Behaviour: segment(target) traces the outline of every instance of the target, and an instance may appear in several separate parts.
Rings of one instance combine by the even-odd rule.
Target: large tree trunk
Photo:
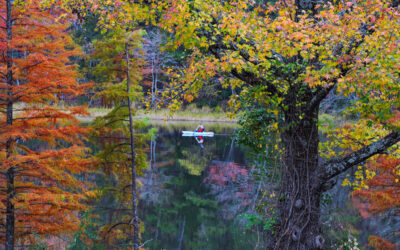
[[[319,141],[317,121],[318,119],[318,107],[305,114],[304,107],[299,107],[295,104],[309,101],[312,97],[312,93],[303,95],[301,101],[297,98],[299,89],[293,87],[285,99],[288,100],[286,104],[285,119],[281,126],[281,139],[284,152],[283,155],[281,192],[278,203],[280,226],[275,245],[275,249],[317,249],[322,248],[324,241],[320,234],[319,220],[320,214],[320,204],[321,188],[315,184],[320,181],[316,178],[316,173],[318,169],[318,147]]]
[[[283,149],[283,155],[281,191],[278,200],[279,218],[277,232],[277,236],[274,241],[270,242],[270,248],[279,249],[324,249],[324,239],[321,234],[321,230],[319,221],[320,215],[320,198],[322,193],[335,185],[332,178],[361,163],[373,156],[384,152],[390,147],[400,141],[400,131],[395,131],[368,145],[341,158],[334,158],[320,165],[319,161],[318,147],[319,141],[317,121],[319,105],[313,101],[320,93],[313,93],[309,88],[304,86],[294,85],[289,89],[284,102],[284,109],[285,119],[280,125],[281,138]]]
[[[6,176],[7,187],[6,206],[6,236],[5,249],[10,250],[14,249],[15,235],[15,210],[13,200],[15,196],[14,177],[14,168],[10,167],[7,171]],[[7,15],[6,19],[7,41],[7,73],[6,78],[8,87],[8,101],[6,114],[7,118],[7,126],[11,127],[13,123],[13,93],[12,89],[13,83],[12,60],[12,49],[11,45],[12,35],[12,18],[11,14],[12,2],[11,0],[6,0]],[[12,148],[13,140],[9,139],[6,144],[7,158],[12,157]]]

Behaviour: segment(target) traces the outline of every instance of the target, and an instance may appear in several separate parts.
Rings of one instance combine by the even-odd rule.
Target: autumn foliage
[[[368,246],[371,247],[373,247],[375,249],[386,250],[390,250],[395,249],[399,246],[396,244],[392,244],[390,243],[386,240],[376,236],[370,236],[369,238],[369,242]]]
[[[400,186],[399,182],[400,176],[400,160],[392,156],[382,155],[371,161],[367,164],[367,171],[374,171],[374,177],[367,180],[366,184],[368,188],[364,188],[353,191],[353,195],[360,198],[364,203],[357,206],[362,213],[379,213],[391,210],[398,210],[400,207]],[[399,245],[392,244],[387,240],[374,235],[369,236],[369,246],[373,247],[376,249],[394,249]]]
[[[357,168],[370,158],[385,151],[395,151],[391,147],[400,140],[398,125],[391,122],[395,110],[399,108],[398,90],[399,54],[399,13],[395,2],[376,0],[319,2],[315,1],[278,1],[274,2],[238,0],[234,1],[179,1],[165,1],[165,9],[159,26],[174,35],[167,44],[172,50],[185,49],[189,54],[186,67],[172,69],[170,90],[164,94],[173,98],[179,94],[188,101],[197,97],[201,88],[218,81],[222,87],[232,89],[232,94],[229,103],[233,111],[243,110],[246,114],[259,107],[263,116],[255,117],[257,127],[248,133],[272,131],[279,134],[280,143],[275,146],[281,150],[281,163],[276,166],[281,174],[281,199],[276,201],[280,211],[279,220],[279,231],[271,241],[271,249],[323,249],[325,241],[320,233],[320,196],[335,185],[334,178],[349,169]],[[320,116],[319,107],[329,94],[334,94],[355,100],[346,107],[345,113],[358,118],[347,130],[354,140],[344,137],[321,140],[318,130]],[[182,102],[175,99],[170,106],[171,110],[178,110]],[[366,180],[359,178],[357,185],[364,186]],[[377,134],[374,125],[381,125]],[[263,134],[254,134],[254,138],[260,138]],[[260,149],[267,145],[261,144]]]
[[[400,140],[400,125],[394,111],[399,110],[400,30],[398,0],[323,1],[299,0],[266,2],[242,0],[226,1],[198,0],[191,1],[177,0],[155,1],[65,0],[58,6],[68,6],[83,20],[88,12],[95,12],[98,17],[98,28],[107,39],[94,42],[95,71],[103,77],[100,95],[105,104],[115,107],[110,113],[94,122],[103,137],[104,149],[99,155],[105,170],[118,176],[120,200],[125,201],[124,207],[132,206],[132,215],[123,216],[119,225],[111,225],[106,231],[117,240],[124,232],[134,237],[135,250],[139,245],[136,209],[136,169],[145,165],[144,151],[134,149],[145,144],[145,136],[134,138],[143,127],[133,122],[133,102],[141,100],[139,84],[142,79],[141,31],[137,27],[156,26],[170,36],[165,47],[173,51],[180,51],[186,65],[176,65],[165,71],[171,81],[162,95],[172,112],[178,110],[184,101],[191,102],[197,98],[206,85],[216,83],[232,92],[229,103],[234,114],[241,110],[248,113],[257,108],[260,112],[244,118],[246,124],[255,124],[248,134],[260,152],[268,153],[264,134],[276,133],[279,138],[273,148],[279,152],[281,162],[275,166],[281,180],[280,192],[276,197],[276,204],[280,211],[275,227],[280,229],[270,239],[270,247],[277,249],[325,249],[321,228],[320,207],[322,194],[334,187],[336,177],[351,169],[356,169],[356,179],[351,183],[347,178],[343,185],[357,186],[357,194],[371,203],[370,210],[376,212],[398,206],[397,196],[398,171],[396,158],[399,148],[395,146]],[[78,55],[62,21],[61,9],[47,5],[45,9],[39,7],[39,0],[25,1],[7,0],[0,5],[5,23],[1,24],[0,47],[3,52],[0,69],[2,79],[0,95],[2,118],[0,143],[3,192],[7,244],[13,240],[14,228],[18,237],[25,235],[59,233],[74,230],[78,220],[73,212],[85,207],[79,202],[85,197],[78,192],[87,186],[74,176],[83,172],[88,164],[82,136],[86,130],[79,127],[74,115],[85,113],[82,109],[59,109],[55,105],[63,94],[78,95],[84,89],[76,84],[75,66],[69,62],[70,56]],[[325,140],[320,139],[320,105],[331,94],[350,99],[352,104],[345,108],[344,115],[355,117],[355,121],[343,127],[329,130]],[[215,191],[228,184],[238,189],[235,195],[246,200],[249,190],[243,185],[249,176],[247,170],[238,165],[210,167],[209,183]],[[136,224],[134,235],[130,232],[132,224]],[[363,165],[366,161],[371,164],[367,170]],[[374,237],[376,244],[385,243]],[[393,156],[377,156],[387,152]],[[117,231],[120,224],[124,230]],[[131,187],[131,193],[124,192]]]
[[[210,187],[211,194],[215,195],[217,201],[222,204],[223,216],[224,218],[228,218],[233,215],[236,215],[241,212],[253,201],[254,191],[253,187],[249,183],[251,179],[248,168],[233,162],[216,162],[207,168],[206,175],[203,182]]]
[[[77,230],[79,226],[78,211],[87,208],[82,202],[89,194],[85,176],[92,162],[88,155],[89,149],[84,146],[86,129],[79,126],[76,115],[85,115],[86,111],[82,107],[68,108],[61,108],[57,106],[62,95],[78,95],[83,93],[85,86],[77,83],[78,76],[75,65],[69,59],[79,54],[72,40],[66,32],[68,26],[62,22],[63,11],[56,7],[43,8],[37,0],[23,2],[19,1],[0,1],[0,11],[3,21],[0,31],[0,48],[2,56],[0,60],[0,176],[0,208],[2,212],[1,225],[7,225],[7,233],[3,227],[0,234],[2,241],[7,236],[7,242],[12,242],[15,235],[15,241],[23,245],[35,242],[37,237],[66,234]],[[10,9],[11,16],[7,15],[7,9]]]
[[[400,208],[400,202],[399,198],[400,194],[400,185],[399,181],[400,177],[400,160],[389,156],[379,156],[376,160],[369,163],[369,169],[374,169],[377,174],[375,177],[367,181],[368,189],[357,190],[353,192],[356,195],[365,199],[369,204],[369,211],[374,213],[386,211],[386,210]]]

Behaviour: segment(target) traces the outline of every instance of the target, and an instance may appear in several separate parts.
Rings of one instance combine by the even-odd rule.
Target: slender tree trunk
[[[6,177],[7,183],[6,211],[6,236],[5,249],[10,250],[14,249],[15,235],[15,210],[14,205],[12,201],[15,196],[14,177],[14,168],[10,167],[7,171]],[[13,83],[12,60],[12,48],[10,45],[12,38],[12,18],[11,14],[12,2],[11,0],[6,0],[7,15],[6,19],[7,41],[7,76],[6,76],[8,87],[8,95],[9,99],[8,101],[6,114],[7,116],[7,124],[10,128],[13,123],[13,93],[12,89]],[[7,158],[10,158],[12,154],[12,148],[13,140],[9,139],[6,144]]]
[[[183,241],[184,239],[184,235],[186,220],[185,216],[183,219],[183,220],[180,233],[179,235],[178,244],[178,250],[181,250],[182,248]]]
[[[154,112],[157,108],[156,101],[157,97],[158,87],[158,70],[159,64],[158,52],[156,48],[155,55],[155,60],[154,64],[155,70],[154,89],[154,98],[153,102],[154,108]]]
[[[154,103],[154,99],[155,85],[155,61],[154,57],[156,56],[153,54],[151,59],[152,67],[151,65],[152,69],[152,79],[151,96],[151,105],[153,108]],[[153,53],[154,53],[156,52],[153,51]]]
[[[161,218],[161,214],[162,216],[161,210],[158,211],[157,220],[156,228],[155,237],[155,241],[159,240],[158,239],[159,233],[159,229],[161,221],[160,222]]]
[[[127,66],[127,89],[128,99],[129,121],[130,137],[131,159],[131,172],[132,178],[131,182],[132,188],[132,211],[133,221],[134,233],[133,238],[134,250],[139,250],[139,229],[138,225],[137,204],[137,199],[136,176],[136,163],[134,139],[133,114],[132,113],[132,103],[131,99],[129,95],[130,91],[130,63],[128,45],[126,43],[125,47]]]
[[[318,147],[319,141],[317,121],[318,117],[318,108],[302,115],[303,109],[296,104],[307,100],[297,100],[299,90],[295,86],[288,94],[286,106],[288,107],[285,113],[285,120],[281,126],[281,138],[284,150],[283,158],[281,192],[278,203],[280,222],[280,227],[274,248],[277,249],[322,249],[324,241],[320,234],[319,220],[320,214],[320,203],[321,189],[319,185],[315,185],[320,182],[316,174],[318,170]],[[309,98],[313,95],[310,93]],[[305,94],[303,97],[308,98]]]

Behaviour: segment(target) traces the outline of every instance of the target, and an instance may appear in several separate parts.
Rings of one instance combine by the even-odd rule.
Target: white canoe
[[[212,137],[214,136],[214,132],[204,132],[188,131],[182,131],[182,136],[199,136],[208,137]]]

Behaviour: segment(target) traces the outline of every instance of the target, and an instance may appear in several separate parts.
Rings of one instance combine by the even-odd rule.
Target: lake
[[[235,126],[230,124],[204,124],[206,131],[212,131],[216,133],[212,138],[204,138],[204,148],[201,147],[194,137],[181,137],[181,130],[194,130],[198,124],[191,123],[181,125],[159,126],[157,138],[150,142],[150,169],[141,180],[143,184],[141,188],[140,211],[140,217],[144,222],[145,227],[143,241],[150,240],[145,246],[151,249],[252,249],[260,247],[262,243],[262,233],[246,230],[246,225],[240,215],[247,210],[249,198],[246,192],[250,191],[247,183],[242,183],[248,176],[249,171],[246,156],[246,149],[237,144],[234,139]]]
[[[149,168],[139,179],[140,185],[139,217],[142,222],[142,241],[147,249],[242,249],[265,249],[265,236],[262,223],[249,227],[249,222],[255,218],[258,198],[264,193],[269,194],[270,190],[261,187],[254,176],[251,161],[248,157],[249,149],[237,144],[235,140],[236,125],[228,123],[204,123],[205,130],[216,132],[214,137],[204,139],[203,147],[192,137],[182,137],[181,130],[195,130],[197,123],[169,123],[152,124],[158,130],[156,138],[150,141],[148,154]],[[326,240],[327,249],[338,249],[349,243],[349,239],[359,247],[366,246],[369,235],[379,235],[400,243],[396,233],[400,227],[400,217],[394,213],[363,218],[353,204],[354,200],[349,195],[349,189],[341,186],[339,178],[337,186],[322,197],[321,208],[321,220]],[[99,224],[111,223],[126,217],[130,206],[129,200],[122,206],[112,194],[103,196],[94,210]],[[98,185],[104,187],[117,185],[117,179],[98,175],[96,181]],[[85,229],[98,241],[102,241],[97,233],[98,227]],[[115,246],[100,243],[96,249],[108,249]]]

